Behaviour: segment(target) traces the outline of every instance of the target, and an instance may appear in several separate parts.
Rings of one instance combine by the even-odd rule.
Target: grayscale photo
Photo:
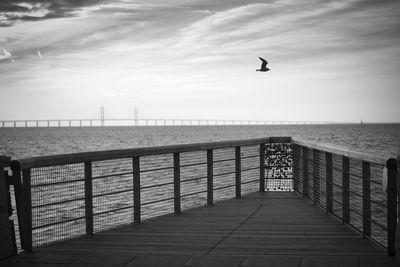
[[[60,266],[251,267],[392,267],[400,265],[400,0],[24,0],[0,0],[0,266]]]

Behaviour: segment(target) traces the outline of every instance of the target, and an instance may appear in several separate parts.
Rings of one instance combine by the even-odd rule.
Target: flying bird
[[[0,55],[0,60],[5,60],[10,59],[12,63],[13,61],[14,63],[14,60],[15,56],[11,56],[13,55],[8,51],[9,50],[3,49],[3,55]]]
[[[39,49],[37,52],[40,59],[42,59],[42,56]]]
[[[259,58],[262,62],[261,68],[256,70],[256,71],[265,72],[270,70],[270,69],[266,67],[268,63],[266,60],[260,57]]]

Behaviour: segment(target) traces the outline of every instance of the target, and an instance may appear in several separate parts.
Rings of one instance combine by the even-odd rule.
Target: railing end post
[[[396,246],[396,242],[400,237],[399,229],[397,229],[397,219],[398,213],[397,209],[398,185],[397,181],[398,177],[398,168],[397,164],[399,157],[396,159],[392,158],[388,159],[386,163],[387,173],[387,227],[388,230],[387,235],[388,242],[387,240],[388,254],[390,256],[396,256],[396,253],[400,248]]]

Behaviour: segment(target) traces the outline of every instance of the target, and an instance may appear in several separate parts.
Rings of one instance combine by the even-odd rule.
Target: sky
[[[105,106],[105,118],[133,118],[135,105],[139,107],[139,118],[216,119],[287,121],[363,122],[400,122],[400,0],[268,0],[262,1],[244,0],[139,0],[135,1],[77,0],[1,0],[0,5],[0,120],[100,118],[100,107]],[[257,57],[264,57],[268,62],[269,72],[256,72],[262,63]]]

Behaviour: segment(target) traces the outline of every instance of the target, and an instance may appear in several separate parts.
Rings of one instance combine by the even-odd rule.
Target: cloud
[[[45,0],[9,0],[3,1],[0,2],[0,26],[11,26],[17,22],[26,21],[31,21],[44,20],[54,18],[59,18],[81,16],[93,12],[105,9],[128,10],[140,6],[135,2],[127,2],[123,1],[114,3],[107,0],[65,0],[61,1]]]

